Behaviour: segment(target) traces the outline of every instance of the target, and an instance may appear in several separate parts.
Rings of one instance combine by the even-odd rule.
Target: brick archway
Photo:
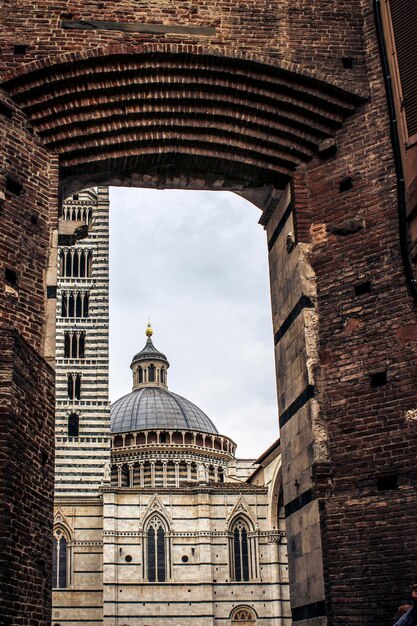
[[[370,2],[259,2],[250,9],[220,1],[216,17],[204,6],[188,11],[186,19],[210,26],[204,45],[177,29],[182,17],[170,6],[139,7],[127,0],[109,5],[107,18],[117,22],[122,6],[125,19],[162,23],[162,34],[109,30],[107,21],[92,32],[70,29],[62,22],[101,19],[99,3],[35,0],[36,10],[28,12],[24,2],[6,3],[0,14],[9,27],[1,55],[0,126],[1,169],[0,258],[3,278],[1,346],[4,374],[4,427],[0,432],[2,498],[6,512],[1,527],[4,615],[28,624],[27,607],[13,600],[27,596],[27,580],[31,578],[31,606],[40,607],[33,626],[47,622],[52,499],[53,373],[41,355],[45,336],[45,309],[54,309],[53,267],[47,261],[57,219],[59,195],[92,184],[228,189],[258,197],[268,241],[283,460],[283,487],[289,548],[293,619],[298,622],[311,619],[376,625],[389,619],[398,596],[404,594],[417,548],[412,522],[416,516],[414,459],[416,451],[417,364],[415,307],[406,285],[398,239],[397,197],[384,88]],[[25,551],[19,547],[21,521],[26,520]],[[345,576],[351,576],[354,583],[340,587]],[[373,550],[384,542],[391,550]],[[389,570],[389,580],[380,575]]]
[[[311,160],[323,142],[333,136],[344,120],[364,99],[364,90],[347,89],[335,80],[330,83],[324,76],[287,63],[273,63],[265,58],[196,46],[174,46],[166,44],[124,48],[120,46],[63,55],[28,64],[7,75],[3,86],[27,116],[34,131],[46,148],[58,155],[64,193],[87,185],[109,183],[142,186],[153,179],[155,184],[177,186],[185,171],[193,173],[196,179],[205,179],[207,186],[260,186],[269,184],[282,189],[298,166]]]

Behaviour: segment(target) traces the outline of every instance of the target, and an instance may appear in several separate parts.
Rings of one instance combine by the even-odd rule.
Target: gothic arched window
[[[166,528],[161,516],[155,515],[150,520],[147,526],[146,541],[146,577],[149,582],[165,582],[168,577],[168,557]]]
[[[57,528],[54,532],[53,539],[53,560],[52,583],[52,587],[56,589],[61,589],[69,586],[69,543],[68,539],[61,528]]]
[[[240,515],[230,524],[229,545],[229,552],[230,574],[232,579],[239,582],[245,582],[257,577],[257,542],[248,519],[244,515]]]
[[[248,542],[248,531],[246,526],[242,520],[239,520],[235,525],[233,531],[234,559],[234,579],[237,581],[249,581],[249,565]]]

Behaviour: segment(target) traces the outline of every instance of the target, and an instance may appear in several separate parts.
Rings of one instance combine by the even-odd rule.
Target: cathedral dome
[[[204,412],[190,401],[163,388],[155,387],[142,387],[124,396],[115,402],[111,408],[111,430],[113,434],[153,429],[158,430],[187,430],[203,432],[213,434],[218,434],[216,427]]]

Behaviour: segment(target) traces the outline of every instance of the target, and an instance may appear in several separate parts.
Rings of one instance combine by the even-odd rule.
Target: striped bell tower
[[[109,437],[110,409],[108,384],[109,366],[109,191],[106,186],[79,192],[64,201],[59,225],[57,299],[56,346],[56,466],[55,497],[76,497],[96,494],[102,481],[104,464],[109,460]]]

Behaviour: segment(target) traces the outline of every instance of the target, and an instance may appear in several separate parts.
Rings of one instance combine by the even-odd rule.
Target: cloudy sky
[[[171,365],[167,375],[169,388],[198,405],[215,423],[219,431],[235,440],[238,445],[237,456],[254,459],[275,440],[278,434],[272,330],[265,235],[263,228],[257,224],[261,212],[243,198],[228,192],[167,191],[111,188],[110,237],[110,396],[112,402],[131,390],[131,371],[129,367],[132,356],[144,346],[146,339],[144,332],[149,315],[154,331],[153,341],[156,347],[167,355]]]

